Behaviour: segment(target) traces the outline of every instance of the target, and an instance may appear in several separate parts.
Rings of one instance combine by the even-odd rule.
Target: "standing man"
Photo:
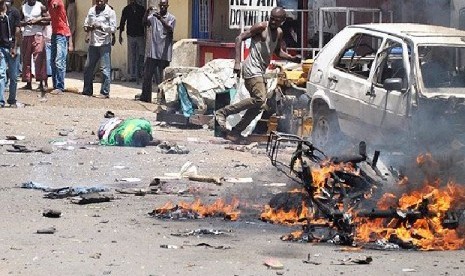
[[[4,108],[5,104],[4,95],[7,78],[7,65],[9,69],[9,96],[7,102],[11,107],[19,107],[20,105],[16,100],[17,79],[18,71],[17,73],[19,58],[16,53],[18,40],[20,35],[20,15],[19,11],[4,0],[0,0],[0,108]]]
[[[176,19],[173,15],[168,12],[169,2],[168,0],[160,0],[159,5],[159,11],[151,12],[155,10],[151,6],[147,11],[144,17],[144,22],[152,28],[150,48],[145,61],[143,85],[140,100],[146,102],[152,102],[152,82],[154,74],[158,91],[158,85],[162,82],[164,70],[169,64],[172,58],[173,35]]]
[[[66,73],[67,57],[68,50],[73,51],[73,42],[71,38],[71,33],[65,7],[62,0],[48,0],[48,8],[50,16],[52,28],[51,45],[51,55],[50,59],[52,72],[52,77],[53,87],[52,94],[63,94],[64,90],[64,82]]]
[[[240,34],[235,41],[235,59],[234,72],[239,76],[241,71],[241,42],[251,37],[250,53],[244,61],[242,65],[242,74],[245,86],[250,94],[250,98],[245,99],[235,104],[227,106],[216,111],[216,120],[222,131],[226,132],[226,119],[229,115],[236,114],[244,110],[247,110],[241,120],[226,137],[228,139],[234,142],[239,142],[241,138],[241,133],[263,109],[266,103],[266,86],[264,76],[266,69],[269,65],[273,53],[283,59],[298,63],[300,63],[300,58],[288,54],[281,49],[281,42],[283,35],[281,26],[286,17],[286,13],[284,9],[280,7],[275,7],[271,12],[269,21],[255,24],[249,29]]]
[[[20,25],[24,27],[23,34],[23,38],[21,48],[21,57],[23,65],[22,72],[22,81],[27,83],[23,89],[32,90],[32,84],[31,59],[33,58],[34,62],[35,74],[36,80],[40,82],[38,90],[44,92],[45,90],[43,82],[47,79],[46,66],[46,59],[45,42],[43,34],[44,29],[44,25],[48,24],[49,19],[46,7],[41,2],[34,0],[27,0],[22,6],[22,21]]]
[[[96,0],[96,5],[90,8],[84,22],[84,29],[87,33],[86,40],[89,44],[88,55],[84,71],[84,88],[82,94],[88,96],[93,96],[93,86],[94,70],[100,59],[101,61],[103,80],[100,91],[100,95],[97,95],[98,98],[109,98],[111,78],[111,53],[112,35],[116,29],[116,15],[113,9],[109,5],[105,4],[105,0]]]
[[[139,79],[142,67],[145,48],[144,31],[144,26],[143,21],[145,10],[142,5],[138,4],[136,0],[129,0],[129,4],[123,9],[119,29],[119,43],[122,44],[123,40],[122,33],[124,33],[126,21],[127,23],[127,37],[128,59],[128,72],[130,76],[129,81],[135,81]]]

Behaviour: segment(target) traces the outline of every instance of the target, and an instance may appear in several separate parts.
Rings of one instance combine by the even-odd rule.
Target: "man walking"
[[[125,26],[127,23],[127,37],[128,59],[128,69],[130,77],[129,81],[135,81],[139,79],[143,61],[145,44],[144,35],[144,28],[143,21],[145,10],[142,5],[138,4],[136,0],[130,0],[128,5],[123,9],[119,29],[119,43],[122,44],[123,40],[122,34],[125,30]]]
[[[18,71],[17,73],[19,58],[16,53],[20,32],[20,14],[18,10],[12,6],[7,4],[5,0],[0,0],[0,108],[4,108],[5,104],[4,95],[7,78],[7,65],[9,69],[9,94],[7,102],[11,107],[17,107],[20,105],[16,100],[17,79]]]
[[[66,72],[68,45],[71,51],[73,47],[73,43],[71,38],[71,33],[64,4],[62,0],[48,0],[48,8],[50,16],[52,28],[51,45],[51,56],[50,61],[51,63],[53,87],[52,94],[63,94],[64,90],[64,83]]]
[[[23,89],[32,90],[32,84],[31,59],[33,58],[34,62],[35,74],[36,80],[40,82],[38,90],[44,92],[45,90],[43,82],[47,79],[46,66],[46,56],[44,36],[43,37],[44,26],[49,21],[46,7],[41,2],[34,0],[27,0],[22,6],[22,21],[20,25],[24,27],[23,34],[23,38],[21,48],[21,57],[23,65],[22,72],[22,81],[27,83]]]
[[[294,62],[300,63],[300,58],[288,54],[281,49],[281,42],[283,35],[282,29],[280,27],[285,20],[286,16],[285,10],[280,7],[275,7],[271,12],[269,21],[255,24],[249,29],[240,34],[235,41],[235,59],[234,72],[239,75],[241,70],[241,42],[251,37],[251,43],[249,55],[244,61],[242,65],[242,74],[245,86],[250,94],[250,98],[245,99],[235,104],[227,106],[216,111],[216,120],[222,131],[226,132],[226,119],[229,115],[236,114],[244,110],[247,110],[241,120],[229,133],[226,138],[234,142],[239,142],[241,138],[241,133],[263,109],[266,103],[266,94],[267,94],[264,74],[271,61],[272,53],[276,54],[280,58]]]
[[[82,94],[86,96],[93,96],[93,86],[94,70],[100,59],[101,61],[103,80],[100,91],[100,95],[97,95],[98,98],[109,98],[111,78],[111,53],[112,35],[116,29],[116,15],[113,9],[109,5],[105,4],[105,0],[96,0],[96,5],[90,8],[84,22],[84,29],[87,33],[86,40],[89,44],[88,55],[84,71],[84,88]]]
[[[152,28],[150,46],[145,62],[144,69],[144,75],[142,91],[140,98],[141,101],[148,102],[152,102],[152,82],[154,74],[158,91],[158,85],[162,82],[164,69],[168,66],[172,58],[173,36],[173,32],[175,27],[176,19],[173,15],[168,12],[169,2],[168,0],[160,0],[159,5],[159,12],[157,11],[153,12],[154,8],[150,7],[147,11],[144,17],[144,22]]]

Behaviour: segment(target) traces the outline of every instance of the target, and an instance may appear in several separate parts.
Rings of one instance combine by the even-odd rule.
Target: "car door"
[[[331,99],[339,120],[341,130],[350,136],[358,138],[361,130],[361,99],[370,88],[371,84],[369,78],[372,65],[379,47],[383,39],[368,33],[359,32],[355,34],[339,54],[335,61],[334,66],[329,69],[328,76],[328,88],[331,93]]]
[[[362,107],[362,116],[364,121],[369,129],[366,139],[374,140],[378,143],[386,143],[395,142],[392,138],[406,130],[408,126],[407,118],[409,107],[410,97],[408,96],[410,92],[409,78],[410,72],[410,51],[406,44],[400,40],[395,38],[386,38],[377,56],[370,80],[370,88],[365,95],[362,95],[363,102]],[[395,78],[402,79],[402,89],[399,91],[389,91],[385,89],[384,84],[385,80]]]

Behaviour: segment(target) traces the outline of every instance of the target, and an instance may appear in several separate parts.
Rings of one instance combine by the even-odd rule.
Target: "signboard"
[[[273,8],[277,6],[277,0],[229,0],[229,29],[237,29],[241,28],[241,21],[245,22],[244,23],[244,27],[249,27],[257,23],[269,20],[270,13]]]
[[[337,18],[336,13],[332,12],[324,12],[323,15],[323,24],[322,28],[323,32],[335,34],[340,31],[337,25]],[[336,0],[314,0],[313,5],[313,10],[317,11],[321,7],[336,7]],[[319,29],[318,28],[319,20],[315,20],[315,31]],[[318,19],[318,16],[315,17]]]

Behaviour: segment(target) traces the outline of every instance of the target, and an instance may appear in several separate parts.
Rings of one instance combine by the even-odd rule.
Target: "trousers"
[[[250,97],[246,99],[242,100],[237,103],[227,106],[217,111],[221,113],[226,117],[230,115],[239,113],[244,110],[247,110],[241,120],[237,125],[233,127],[232,132],[238,134],[245,130],[245,129],[264,108],[266,103],[266,98],[267,94],[265,81],[263,77],[252,77],[244,80],[245,87],[250,92]]]

